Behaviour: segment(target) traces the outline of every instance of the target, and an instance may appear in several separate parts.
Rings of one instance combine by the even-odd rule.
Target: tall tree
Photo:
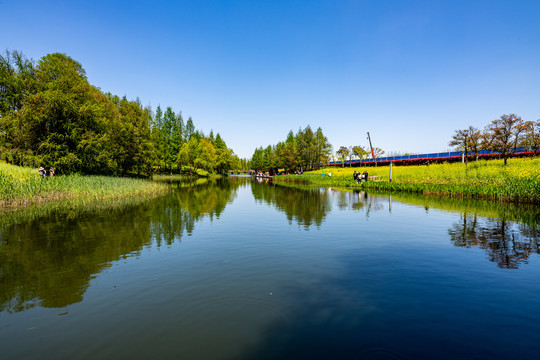
[[[369,151],[363,147],[359,145],[355,146],[354,145],[351,149],[354,155],[355,156],[359,159],[362,160],[366,159],[369,154]]]
[[[155,143],[156,150],[157,156],[157,165],[161,171],[161,169],[165,168],[165,157],[164,157],[166,145],[165,142],[164,132],[163,128],[164,128],[163,112],[159,104],[155,112],[153,123],[153,139]]]
[[[182,145],[184,141],[184,136],[185,126],[183,120],[183,118],[181,112],[179,112],[176,117],[172,131],[172,153],[175,155],[179,152]]]
[[[224,175],[228,173],[230,169],[236,166],[240,166],[236,161],[235,156],[232,150],[227,148],[225,141],[224,142],[219,133],[215,137],[214,141],[216,152],[216,162],[215,169],[217,173]]]
[[[313,167],[314,157],[316,150],[316,145],[314,139],[314,135],[309,125],[304,129],[300,129],[297,135],[297,141],[298,147],[297,151],[298,155],[298,159],[303,170],[305,171],[310,169]]]
[[[315,134],[315,140],[316,152],[315,163],[317,168],[319,168],[320,164],[328,162],[332,152],[332,146],[329,142],[326,136],[325,137],[322,130],[319,126]]]
[[[478,158],[481,147],[482,133],[476,128],[472,126],[470,126],[468,130],[468,137],[469,145],[468,147],[470,151],[472,151],[475,156],[475,161],[478,162]]]
[[[114,104],[96,88],[89,84],[81,64],[64,54],[55,53],[42,57],[37,64],[35,71],[37,84],[34,91],[27,96],[21,109],[9,119],[12,123],[15,136],[12,137],[12,145],[18,154],[16,162],[20,164],[34,165],[40,163],[56,167],[59,172],[70,173],[68,172],[114,173],[117,169],[110,136],[110,128],[119,122],[120,116]]]
[[[264,166],[263,153],[263,147],[258,147],[260,148],[256,148],[252,156],[251,161],[251,165],[253,169],[253,170],[258,171],[262,170],[266,167]]]
[[[162,129],[163,143],[163,148],[162,148],[165,165],[171,175],[172,173],[172,166],[177,155],[174,151],[173,133],[176,125],[176,116],[174,112],[171,107],[167,107],[165,112],[163,116],[163,125]]]
[[[385,151],[378,147],[375,147],[373,150],[375,155],[377,158],[382,157],[385,153]]]
[[[529,121],[524,122],[523,126],[525,130],[524,135],[522,141],[520,145],[524,147],[530,151],[533,151],[536,155],[540,147],[540,120],[535,121],[537,122]]]
[[[35,69],[33,61],[26,59],[22,53],[17,51],[6,51],[5,55],[0,55],[0,157],[10,162],[18,163],[21,157],[16,144],[21,141],[22,131],[22,125],[16,116],[17,112],[21,110],[27,97],[36,91],[37,82],[35,75]]]
[[[198,168],[203,169],[211,173],[216,165],[217,156],[216,155],[216,151],[213,145],[209,139],[201,139],[199,142],[199,150],[198,155],[195,160],[195,164]]]
[[[487,133],[490,139],[488,143],[492,150],[500,152],[504,160],[504,165],[506,166],[509,155],[515,151],[515,149],[520,141],[522,133],[524,133],[526,129],[523,120],[515,114],[506,115],[506,114],[497,119],[493,120],[491,124],[486,127]]]
[[[470,130],[467,129],[463,130],[455,130],[455,132],[453,136],[452,135],[452,139],[449,143],[449,145],[454,147],[463,153],[465,157],[465,163],[467,164],[468,153],[469,149],[469,131]]]
[[[292,130],[288,134],[287,138],[285,142],[284,157],[284,166],[285,170],[290,171],[294,171],[298,167],[297,146],[297,142]]]
[[[185,141],[189,141],[194,134],[195,132],[195,127],[192,119],[190,115],[186,123],[185,132]]]
[[[193,138],[181,145],[181,148],[177,158],[179,165],[184,165],[189,167],[189,173],[192,174],[195,172],[198,156],[199,158],[200,149],[198,139]]]
[[[124,174],[135,170],[139,175],[144,171],[150,171],[151,166],[155,159],[153,154],[155,154],[150,130],[150,117],[147,109],[143,109],[139,101],[128,101],[124,99],[119,104],[119,109],[121,116],[121,126],[115,131],[111,133],[112,139],[115,146],[123,145],[122,153],[123,153],[122,159],[119,163],[119,170]]]
[[[347,158],[349,155],[350,151],[348,147],[342,146],[341,146],[339,150],[336,153],[336,155],[342,164],[342,167],[344,167],[344,163]]]
[[[58,53],[45,55],[37,63],[27,59],[19,51],[0,53],[0,158],[19,165],[41,165],[57,167],[57,173],[79,172],[93,174],[114,174],[151,173],[156,169],[173,171],[178,156],[186,139],[194,139],[189,148],[195,150],[205,149],[202,160],[208,170],[224,172],[237,158],[218,135],[214,140],[212,131],[207,141],[215,149],[218,160],[213,160],[212,149],[199,144],[205,137],[203,131],[196,131],[192,119],[184,126],[181,112],[176,115],[169,106],[165,112],[158,106],[154,115],[150,107],[143,108],[139,99],[133,101],[109,93],[105,94],[89,83],[82,65],[67,55]]]

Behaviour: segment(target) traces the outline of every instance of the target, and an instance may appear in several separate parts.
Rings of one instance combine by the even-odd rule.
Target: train
[[[414,165],[434,163],[463,161],[464,153],[456,150],[455,152],[449,152],[431,153],[410,155],[382,157],[375,159],[361,159],[347,160],[343,162],[332,161],[321,165],[326,166],[342,166],[346,165],[353,166],[389,165],[391,161],[397,165]],[[518,147],[511,150],[509,157],[519,157],[536,155],[538,152],[526,147]],[[478,152],[478,158],[483,159],[500,157],[501,153],[493,150],[482,150]],[[469,160],[476,158],[476,154],[470,150],[467,154]]]

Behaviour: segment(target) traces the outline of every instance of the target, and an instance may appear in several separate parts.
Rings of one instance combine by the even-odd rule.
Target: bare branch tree
[[[458,150],[463,152],[465,156],[465,161],[467,165],[467,156],[469,149],[469,129],[464,129],[466,130],[455,130],[455,134],[452,136],[452,140],[449,143],[450,146],[456,147]]]
[[[514,152],[521,139],[522,133],[526,131],[526,127],[523,120],[515,114],[511,114],[507,115],[503,115],[498,119],[493,120],[486,128],[485,135],[489,138],[484,141],[486,145],[493,150],[500,152],[504,160],[504,165],[506,166],[509,155]]]

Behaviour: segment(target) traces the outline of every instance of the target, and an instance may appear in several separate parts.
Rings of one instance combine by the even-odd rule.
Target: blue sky
[[[481,128],[502,114],[516,113],[526,120],[540,119],[540,1],[435,1],[338,1],[154,1],[0,1],[0,50],[19,50],[35,60],[48,53],[63,52],[80,62],[86,70],[89,82],[105,91],[133,99],[139,97],[144,105],[170,107],[193,118],[197,128],[220,133],[230,147],[241,157],[250,157],[256,147],[284,140],[288,132],[309,125],[314,129],[321,127],[334,147],[356,145],[367,146],[366,131],[370,132],[374,145],[388,152],[432,152],[445,150],[454,130],[472,125]]]

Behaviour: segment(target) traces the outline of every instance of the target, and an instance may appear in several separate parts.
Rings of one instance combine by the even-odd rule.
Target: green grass
[[[413,166],[393,166],[393,181],[389,183],[389,166],[382,167],[354,168],[327,168],[298,175],[279,176],[273,179],[278,182],[300,182],[320,186],[413,192],[429,195],[442,195],[456,197],[481,198],[510,201],[536,203],[540,202],[540,157],[509,160],[508,166],[504,167],[502,160],[487,160],[471,163],[467,166],[460,163],[423,165]],[[368,171],[369,175],[378,175],[382,179],[378,182],[370,181],[358,184],[353,179],[353,171],[363,172]],[[322,170],[327,175],[322,177]],[[330,171],[332,176],[327,176]]]
[[[221,178],[224,176],[222,175],[209,173],[203,170],[198,169],[196,173],[192,175],[186,174],[174,174],[170,175],[166,174],[158,174],[152,176],[152,180],[157,181],[165,182],[174,181],[172,182],[179,181],[184,181],[188,182],[193,181],[197,179],[212,179]]]
[[[72,207],[98,201],[102,204],[107,204],[130,197],[152,197],[168,191],[166,184],[140,179],[99,176],[84,176],[78,175],[56,176],[49,178],[41,178],[36,169],[15,166],[0,162],[0,210],[5,209],[55,201],[69,200]]]

